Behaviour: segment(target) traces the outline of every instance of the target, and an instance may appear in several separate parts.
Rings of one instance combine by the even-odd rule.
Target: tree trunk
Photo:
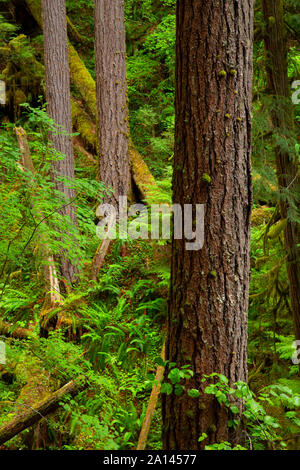
[[[203,374],[221,373],[228,377],[231,384],[237,381],[247,381],[247,321],[250,268],[250,220],[252,200],[251,167],[250,155],[251,129],[253,0],[235,1],[211,0],[196,2],[192,0],[177,0],[176,89],[175,111],[176,117],[174,170],[173,181],[174,203],[185,204],[205,204],[205,242],[201,251],[186,251],[185,240],[173,240],[170,293],[166,358],[179,368],[188,364],[195,374],[186,384],[186,389],[195,388],[201,392],[200,398],[190,398],[185,391],[181,396],[170,395],[163,397],[164,449],[200,449],[206,445],[225,440],[235,441],[237,437],[229,434],[227,413],[211,395],[204,395]],[[199,444],[197,439],[204,433],[209,437]],[[165,374],[166,381],[169,370]]]
[[[262,6],[264,19],[266,26],[266,32],[264,40],[266,55],[267,88],[273,99],[271,115],[274,130],[285,142],[294,137],[294,115],[288,76],[287,47],[284,19],[283,0],[262,0]],[[296,339],[300,341],[300,227],[296,220],[297,214],[299,219],[300,193],[300,181],[297,157],[291,145],[290,151],[285,150],[287,146],[276,146],[275,152],[278,182],[281,195],[280,205],[281,217],[288,220],[285,230],[285,245],[287,253],[287,269],[290,287],[291,308],[293,313],[294,327]]]
[[[95,50],[96,72],[97,112],[99,167],[100,180],[104,182],[107,188],[112,188],[113,194],[107,197],[106,202],[112,203],[118,208],[119,196],[127,196],[129,185],[129,136],[126,67],[126,54],[124,12],[124,0],[95,0]]]
[[[65,0],[42,0],[42,7],[44,38],[45,62],[46,86],[47,109],[49,116],[53,119],[57,126],[58,132],[51,132],[50,137],[55,150],[66,157],[53,162],[53,171],[56,187],[56,189],[62,193],[62,207],[60,211],[62,216],[69,217],[73,225],[76,226],[76,212],[74,206],[70,203],[75,197],[75,192],[71,185],[74,180],[74,160],[72,139],[70,135],[72,134],[71,106],[70,97],[70,79],[68,57],[66,10]],[[63,278],[70,283],[74,282],[76,275],[76,269],[63,252],[61,255],[61,269]],[[62,178],[68,180],[67,184]]]
[[[39,242],[41,246],[44,278],[46,290],[46,296],[43,308],[44,311],[48,311],[56,306],[61,300],[59,282],[53,255],[50,251],[44,234],[41,233]],[[21,154],[22,164],[24,169],[32,173],[32,178],[34,174],[34,167],[29,147],[26,133],[24,129],[20,127],[16,127],[15,130]],[[43,213],[37,208],[32,206],[33,211],[37,216],[41,225],[45,225]]]

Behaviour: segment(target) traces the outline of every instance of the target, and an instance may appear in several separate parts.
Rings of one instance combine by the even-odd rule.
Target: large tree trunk
[[[173,187],[175,204],[205,204],[205,242],[201,251],[186,251],[185,240],[173,240],[171,282],[166,350],[166,358],[180,367],[189,364],[194,373],[186,388],[195,388],[201,391],[201,398],[188,398],[186,391],[179,397],[173,393],[163,398],[164,449],[199,449],[208,444],[226,440],[235,441],[236,437],[229,434],[227,413],[211,395],[204,395],[202,380],[204,374],[221,373],[228,377],[231,383],[239,380],[247,381],[247,321],[250,268],[250,219],[252,200],[251,169],[250,155],[251,131],[253,0],[236,1],[210,0],[199,2],[192,0],[177,0],[176,126]],[[205,432],[208,436],[201,444],[197,439]]]
[[[274,131],[285,141],[294,137],[294,116],[288,77],[287,49],[286,34],[284,21],[283,0],[262,0],[262,6],[264,19],[266,26],[266,32],[264,40],[266,53],[267,89],[273,98],[271,115]],[[296,222],[297,212],[299,218],[300,192],[300,181],[297,157],[293,149],[287,151],[285,146],[277,146],[275,150],[277,173],[281,198],[280,203],[281,217],[288,220],[285,230],[285,243],[287,254],[287,269],[290,286],[290,295],[294,322],[295,338],[300,341],[300,225]]]
[[[75,192],[71,185],[74,180],[74,160],[72,138],[71,139],[72,129],[70,91],[70,79],[68,57],[67,32],[66,11],[65,0],[42,0],[42,7],[44,38],[45,60],[46,86],[47,109],[49,116],[53,119],[57,126],[58,132],[52,132],[50,136],[54,149],[66,157],[53,162],[53,170],[56,188],[63,195],[61,212],[62,216],[69,218],[73,225],[76,226],[76,214],[74,206],[69,202],[75,199]],[[70,283],[74,282],[76,275],[76,269],[62,251],[61,258],[61,269],[63,278]],[[67,185],[62,179],[68,180]]]
[[[108,188],[112,188],[113,194],[106,198],[106,202],[111,202],[118,208],[119,196],[127,196],[129,185],[129,136],[127,90],[126,73],[126,56],[124,10],[124,0],[95,0],[95,50],[97,105],[97,124],[99,155],[99,176]]]

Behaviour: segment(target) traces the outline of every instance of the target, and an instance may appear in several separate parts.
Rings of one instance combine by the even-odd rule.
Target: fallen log
[[[82,139],[85,147],[96,155],[97,153],[97,145],[96,126],[88,114],[82,106],[73,98],[71,98],[71,105],[72,123],[74,128],[79,132]]]
[[[24,430],[45,418],[49,413],[54,411],[59,407],[59,403],[65,396],[69,394],[73,397],[88,386],[85,377],[80,377],[75,380],[71,381],[55,392],[52,395],[26,410],[22,414],[5,424],[0,429],[0,446]]]
[[[15,328],[13,324],[7,323],[0,320],[0,335],[11,337],[17,339],[26,339],[30,338],[34,336],[34,334],[31,330],[24,328],[19,327]]]

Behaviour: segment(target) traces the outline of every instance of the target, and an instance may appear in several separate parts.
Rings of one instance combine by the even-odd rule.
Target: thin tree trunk
[[[73,145],[71,136],[72,132],[71,107],[70,94],[70,79],[68,57],[66,10],[65,0],[42,0],[42,7],[44,38],[46,85],[47,110],[49,115],[54,121],[57,127],[58,132],[51,132],[50,136],[54,149],[61,154],[66,156],[65,158],[53,161],[53,171],[56,188],[63,195],[62,202],[64,206],[61,210],[62,216],[69,218],[71,223],[76,227],[76,213],[74,205],[69,202],[75,199],[75,192],[71,185],[74,180],[74,164]],[[73,283],[76,278],[76,269],[68,258],[64,252],[61,253],[61,269],[63,278],[68,282]],[[67,183],[61,179],[67,180]]]
[[[43,310],[47,310],[54,308],[61,300],[59,282],[53,255],[50,250],[44,235],[42,234],[40,238],[43,266],[44,279],[46,288],[46,295]],[[24,169],[34,174],[34,167],[29,147],[25,130],[20,127],[14,129],[15,130],[21,154],[22,164]],[[40,221],[42,221],[44,217],[40,210],[33,206],[33,209]],[[41,224],[44,225],[45,221]]]
[[[111,202],[118,208],[119,196],[127,196],[129,185],[129,136],[126,67],[126,54],[124,12],[124,0],[95,0],[95,52],[96,74],[97,110],[97,119],[99,155],[99,176],[108,188],[112,188],[113,194],[106,198],[106,202]]]
[[[238,437],[229,433],[227,411],[217,403],[213,396],[204,394],[204,386],[201,381],[204,374],[219,373],[224,374],[230,382],[247,381],[247,321],[250,268],[250,222],[252,195],[250,150],[251,138],[252,58],[253,20],[253,0],[236,1],[210,0],[199,2],[192,0],[178,0],[177,5],[176,121],[173,187],[173,202],[183,204],[205,204],[205,242],[201,251],[186,251],[185,240],[173,240],[170,295],[166,349],[166,359],[176,364],[178,368],[189,365],[195,375],[186,383],[186,389],[180,397],[173,394],[163,397],[164,449],[199,449],[208,444],[230,440],[234,442]],[[186,394],[189,388],[197,388],[202,395],[198,398],[191,398]],[[199,444],[202,433],[206,433],[208,437]],[[169,368],[164,375],[168,381]]]
[[[266,26],[266,31],[264,39],[266,54],[267,88],[273,99],[271,114],[274,130],[286,143],[287,139],[294,138],[294,115],[288,76],[287,47],[286,31],[284,21],[283,0],[262,0],[262,6],[264,19]],[[296,340],[300,340],[300,226],[295,217],[299,217],[300,197],[300,186],[299,163],[291,144],[288,152],[285,146],[276,145],[275,152],[278,182],[281,195],[280,205],[281,217],[287,220],[285,231],[285,245],[287,253],[287,269],[290,287],[290,295]]]

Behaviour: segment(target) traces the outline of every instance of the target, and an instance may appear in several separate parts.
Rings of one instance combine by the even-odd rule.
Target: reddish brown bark
[[[205,244],[201,251],[187,251],[184,240],[173,240],[170,300],[169,304],[166,358],[178,366],[190,365],[194,373],[186,388],[195,388],[201,391],[200,399],[188,397],[186,391],[179,397],[172,394],[163,398],[164,449],[198,449],[209,443],[213,443],[236,438],[229,435],[227,412],[209,395],[203,395],[202,374],[221,373],[228,377],[231,383],[240,380],[247,381],[247,321],[250,268],[249,256],[250,238],[250,219],[252,200],[250,153],[251,131],[253,0],[238,1],[210,0],[199,2],[192,0],[177,0],[176,126],[173,188],[174,192],[173,203],[190,204],[205,204]],[[197,439],[205,432],[209,437],[200,444]]]

